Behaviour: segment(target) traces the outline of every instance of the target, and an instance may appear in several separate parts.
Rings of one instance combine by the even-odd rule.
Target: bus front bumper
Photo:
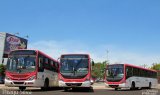
[[[105,86],[111,88],[126,88],[126,84],[125,83],[117,84],[106,84],[105,82]]]
[[[5,79],[5,86],[16,87],[22,86],[29,87],[41,87],[44,85],[42,84],[43,82],[39,80],[34,80],[36,79],[32,80],[24,80],[26,81],[22,80],[17,80],[19,81],[15,80],[9,80]]]
[[[65,82],[60,80],[59,82],[59,86],[62,87],[91,87],[91,82],[90,81],[78,82]]]

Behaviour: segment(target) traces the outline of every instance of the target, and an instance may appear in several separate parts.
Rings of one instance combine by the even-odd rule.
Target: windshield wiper
[[[17,68],[16,72],[19,73],[21,73],[23,71],[19,68]]]

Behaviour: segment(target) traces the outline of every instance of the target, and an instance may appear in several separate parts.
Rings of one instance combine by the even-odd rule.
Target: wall
[[[2,62],[4,51],[4,45],[5,41],[6,33],[2,32],[0,32],[0,65]]]

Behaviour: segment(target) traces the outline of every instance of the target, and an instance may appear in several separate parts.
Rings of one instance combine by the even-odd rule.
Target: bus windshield
[[[121,64],[117,64],[115,65],[108,65],[106,71],[106,77],[107,81],[117,82],[121,80],[123,78],[124,74],[124,66]]]
[[[62,58],[61,61],[60,71],[63,76],[63,77],[68,78],[81,78],[85,77],[88,73],[88,58]]]
[[[24,73],[31,72],[35,71],[36,67],[36,59],[35,61],[36,57],[35,55],[11,55],[9,58],[8,62],[7,63],[7,71],[19,73]]]

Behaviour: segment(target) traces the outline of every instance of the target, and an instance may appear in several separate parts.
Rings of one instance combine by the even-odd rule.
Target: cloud
[[[90,53],[88,52],[87,51],[85,47],[86,47],[86,46],[82,44],[76,43],[78,42],[70,41],[61,42],[59,41],[60,42],[54,41],[37,41],[39,42],[31,43],[28,47],[31,49],[36,49],[40,50],[53,57],[56,58],[60,57],[61,54],[74,53]]]
[[[86,45],[86,44],[74,41],[55,41],[51,40],[49,41],[40,41],[32,43],[30,43],[28,47],[31,49],[36,49],[40,50],[56,59],[58,59],[59,58],[61,54],[65,54],[70,53],[70,54],[75,53],[86,53],[90,54],[92,59],[97,62],[101,62],[106,60],[109,59],[110,63],[126,63],[138,65],[142,65],[147,64],[149,66],[153,65],[151,64],[157,61],[156,60],[157,56],[149,54],[142,54],[138,52],[132,51],[126,49],[118,48],[117,46],[111,45],[106,45],[92,46]],[[108,53],[107,55],[107,51],[109,51]]]

